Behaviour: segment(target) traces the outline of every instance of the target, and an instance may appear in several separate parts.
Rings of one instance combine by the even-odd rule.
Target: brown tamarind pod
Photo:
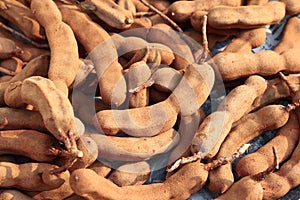
[[[36,161],[43,162],[48,162],[53,160],[57,155],[52,151],[57,148],[58,148],[58,144],[56,140],[52,137],[44,133],[32,130],[8,130],[4,131],[0,131],[1,145],[0,154],[9,154],[20,155],[28,157]],[[33,148],[37,151],[32,151]],[[31,141],[38,141],[36,142],[29,142]]]
[[[297,17],[291,17],[287,22],[283,31],[283,34],[281,39],[277,46],[273,49],[276,52],[280,54],[287,50],[295,48],[300,48],[300,41],[296,34],[296,33],[300,31],[300,19]]]
[[[50,172],[53,168],[58,166],[46,163],[33,163],[15,164],[7,162],[0,162],[0,167],[2,171],[0,181],[0,188],[17,188],[22,190],[31,191],[40,191],[49,190],[60,187],[69,177],[69,173],[70,172],[66,171],[57,175],[51,174]]]

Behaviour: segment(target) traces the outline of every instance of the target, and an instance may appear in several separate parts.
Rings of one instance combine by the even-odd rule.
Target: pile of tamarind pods
[[[191,1],[149,0],[0,0],[0,199],[7,200],[49,200],[98,200],[141,199],[150,200],[187,199],[205,187],[216,195],[216,199],[279,199],[300,184],[300,75],[300,20],[296,15],[300,13],[300,0],[294,0],[195,0]],[[268,28],[280,22],[287,19],[280,41],[274,49],[253,53],[252,49],[259,47],[264,44]],[[257,150],[244,156],[233,167],[232,162],[247,150],[247,143],[269,131],[275,131],[273,138]],[[214,55],[211,51],[217,42],[230,41],[220,53]],[[153,172],[164,169],[164,179],[157,182],[150,179]],[[210,102],[211,111],[202,110],[205,102]],[[216,106],[213,97],[216,93],[219,98]]]

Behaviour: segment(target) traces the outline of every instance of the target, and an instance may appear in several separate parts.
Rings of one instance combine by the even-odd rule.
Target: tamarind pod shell
[[[147,200],[151,200],[155,199],[160,200],[164,200],[171,199],[175,197],[178,199],[186,199],[198,191],[203,187],[205,183],[207,178],[208,172],[200,162],[195,162],[184,165],[182,168],[163,183],[155,183],[148,185],[129,186],[119,187],[110,181],[100,176],[97,176],[97,174],[91,170],[87,169],[80,169],[73,172],[70,178],[70,182],[71,186],[75,193],[87,199],[108,199],[115,200],[119,199],[130,200],[136,199],[138,194],[139,198]],[[94,186],[101,185],[101,188]]]
[[[30,158],[36,161],[43,162],[48,162],[53,160],[57,156],[51,152],[52,148],[58,148],[58,144],[56,140],[47,134],[32,130],[7,130],[5,131],[0,131],[1,142],[0,140],[1,145],[0,154],[7,154],[22,155]],[[33,148],[36,151],[32,151]]]
[[[159,135],[151,137],[144,137],[140,138],[128,137],[106,136],[101,134],[88,134],[97,144],[99,153],[98,157],[109,160],[126,161],[140,161],[147,160],[152,157],[159,154],[167,152],[177,144],[179,140],[179,135],[173,128],[167,131],[159,134]]]

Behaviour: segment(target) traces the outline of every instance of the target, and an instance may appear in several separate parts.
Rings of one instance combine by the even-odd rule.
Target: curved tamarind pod
[[[117,52],[113,43],[109,35],[105,30],[95,23],[89,18],[87,14],[80,12],[80,10],[77,6],[73,5],[67,5],[56,2],[61,12],[63,17],[63,21],[67,23],[72,29],[76,37],[84,47],[87,51],[92,60],[95,65],[95,69],[97,73],[99,80],[100,93],[103,100],[107,105],[112,105],[115,107],[117,107],[124,103],[127,94],[126,90],[126,83],[125,79],[123,75],[123,70],[122,66],[118,62],[118,57]],[[97,37],[89,37],[92,35],[97,35]],[[105,53],[103,53],[103,49],[106,49]],[[85,29],[80,28],[85,26]]]
[[[109,160],[126,161],[141,161],[146,160],[156,155],[167,152],[177,144],[179,140],[179,135],[173,128],[167,131],[159,134],[159,135],[151,137],[133,138],[135,137],[126,137],[108,136],[100,134],[88,134],[97,144],[99,153],[98,157]]]
[[[228,81],[233,80],[244,77],[247,77],[254,74],[258,74],[264,76],[270,76],[275,74],[281,71],[288,73],[299,73],[300,71],[299,64],[300,66],[300,60],[297,55],[300,53],[300,49],[289,49],[280,54],[270,50],[261,51],[254,54],[246,53],[221,53],[213,57],[209,62],[215,69],[220,72],[221,77],[224,81]],[[237,65],[238,67],[239,70],[237,70]]]
[[[72,153],[80,157],[81,152],[77,148],[75,140],[79,138],[78,132],[75,125],[74,115],[72,106],[67,97],[59,90],[57,90],[54,84],[51,80],[43,78],[38,76],[36,76],[25,79],[22,83],[21,91],[22,101],[28,104],[32,105],[41,113],[45,126],[59,141],[63,142],[70,153]],[[51,101],[48,99],[56,99],[56,101]]]
[[[51,149],[58,148],[58,144],[56,140],[47,134],[32,130],[9,130],[5,131],[0,131],[0,139],[1,137],[0,144],[1,142],[0,154],[7,154],[22,155],[30,158],[36,161],[43,162],[48,162],[53,160],[57,155],[53,154]],[[30,142],[32,141],[38,141],[36,142]],[[32,150],[35,149],[35,151]]]
[[[243,122],[232,129],[223,143],[216,157],[217,158],[230,155],[237,148],[244,144],[245,144],[261,134],[268,131],[276,129],[285,125],[289,117],[289,113],[285,107],[281,105],[271,105],[262,108],[256,112],[248,114],[246,119]],[[226,164],[211,171],[209,175],[209,182],[208,189],[216,193],[223,193],[234,183],[234,179],[232,171],[230,164]],[[267,118],[269,120],[263,120]]]
[[[49,79],[53,81],[57,87],[67,95],[68,93],[68,87],[72,84],[75,79],[80,66],[79,60],[78,49],[77,43],[75,37],[71,28],[66,24],[62,21],[62,17],[60,12],[54,1],[50,0],[41,1],[31,0],[31,9],[35,16],[39,22],[45,29],[46,35],[50,46],[51,54],[50,65],[48,75]],[[66,59],[62,59],[62,55],[68,58]],[[69,48],[65,48],[66,45]]]
[[[58,187],[62,185],[69,177],[69,173],[70,172],[66,171],[57,175],[51,174],[50,172],[53,168],[58,166],[46,163],[33,163],[15,164],[7,162],[0,162],[0,167],[1,171],[0,178],[0,188],[17,188],[22,190],[31,191],[39,191],[50,190]]]
[[[84,4],[88,4],[92,5],[94,9],[92,10],[97,16],[100,19],[110,26],[116,28],[120,29],[124,29],[130,27],[133,22],[133,17],[132,12],[125,9],[114,2],[113,1],[99,0],[86,0],[80,4],[84,7]]]
[[[286,7],[287,16],[288,15],[294,15],[299,13],[300,11],[300,6],[298,1],[296,0],[279,0],[284,3],[285,3]]]
[[[207,117],[199,127],[197,132],[192,142],[191,149],[192,153],[196,153],[200,156],[204,158],[211,158],[215,156],[218,152],[220,147],[228,134],[229,133],[233,123],[241,118],[248,110],[252,104],[256,97],[260,96],[265,90],[267,86],[267,82],[263,78],[259,76],[250,76],[245,82],[245,84],[237,87],[230,92],[221,103],[218,108],[216,112],[214,112]],[[217,124],[221,128],[216,128],[212,123]],[[239,103],[241,100],[245,103],[243,105]]]
[[[292,153],[292,152],[296,146],[299,139],[299,125],[297,117],[295,113],[291,112],[289,120],[286,125],[281,128],[277,133],[275,137],[266,144],[260,148],[255,152],[247,155],[240,160],[239,161],[236,166],[236,171],[239,176],[242,177],[255,174],[265,170],[273,164],[272,153],[273,155],[272,148],[275,147],[276,149],[277,160],[279,164],[280,163],[287,159]]]
[[[114,200],[121,199],[132,200],[137,198],[142,199],[149,200],[158,199],[165,200],[174,198],[179,199],[186,199],[201,188],[202,188],[206,181],[208,173],[203,164],[199,162],[194,162],[186,165],[168,179],[163,183],[157,183],[148,185],[130,186],[119,187],[110,181],[100,176],[97,176],[97,174],[91,170],[87,169],[80,169],[73,172],[71,176],[70,181],[71,186],[75,193],[87,199],[109,199]],[[93,187],[97,185],[101,185],[101,187]]]
[[[42,27],[35,18],[31,11],[28,7],[21,3],[17,1],[13,0],[2,0],[0,1],[1,7],[0,5],[1,10],[0,15],[1,16],[11,22],[19,28],[25,35],[34,40],[39,40],[37,41],[45,40],[45,38],[44,31]]]
[[[13,56],[18,54],[23,50],[19,50],[14,42],[14,41],[11,40],[3,37],[0,37],[0,59],[7,59],[13,57]]]
[[[267,25],[275,24],[284,18],[285,14],[285,4],[281,2],[268,2],[267,4],[261,5],[254,5],[234,7],[226,6],[218,6],[211,9],[208,13],[208,23],[211,27],[221,29],[227,29],[236,28],[245,29],[263,27]]]
[[[207,11],[219,5],[238,6],[240,6],[242,2],[241,0],[226,1],[222,0],[213,0],[209,2],[208,2],[204,0],[196,0],[194,1],[178,1],[174,2],[169,6],[167,10],[167,14],[170,18],[179,23],[183,23],[187,21],[190,18],[191,14],[198,10]]]
[[[280,54],[287,50],[296,48],[300,48],[300,40],[298,36],[297,38],[296,32],[297,34],[300,30],[300,19],[297,17],[291,17],[287,22],[284,29],[282,37],[280,40],[280,41],[276,47],[272,50]]]
[[[1,190],[0,193],[0,199],[3,200],[12,200],[16,199],[23,200],[32,200],[32,198],[21,192],[17,190],[8,189],[6,190]]]
[[[223,52],[247,52],[247,53],[251,52],[252,49],[260,46],[265,42],[266,36],[266,32],[264,28],[256,28],[258,29],[246,30],[239,33],[228,45],[224,50]]]
[[[110,180],[120,187],[124,186],[135,185],[141,185],[145,183],[150,177],[151,170],[150,166],[147,162],[143,161],[140,162],[128,163],[120,166],[113,171],[108,177],[109,181]]]
[[[192,64],[186,69],[182,79],[169,97],[164,101],[153,105],[140,108],[121,110],[104,110],[97,113],[94,118],[94,125],[99,131],[109,135],[113,135],[121,131],[132,136],[152,136],[166,131],[172,128],[177,118],[177,113],[183,116],[187,115],[191,115],[197,111],[207,98],[214,82],[214,72],[208,64],[199,65],[197,64]]]

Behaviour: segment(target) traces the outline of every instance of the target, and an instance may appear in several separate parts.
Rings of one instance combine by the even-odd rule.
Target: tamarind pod
[[[199,65],[197,64],[193,64],[186,69],[183,77],[171,95],[165,101],[149,106],[138,108],[123,110],[104,110],[96,113],[93,121],[96,129],[108,135],[113,135],[121,131],[132,136],[152,136],[166,131],[173,127],[179,113],[181,116],[190,115],[196,112],[208,97],[214,82],[214,72],[208,64]]]
[[[188,164],[184,166],[178,171],[163,183],[156,183],[148,185],[130,186],[119,187],[110,181],[100,176],[97,176],[97,174],[91,170],[87,169],[80,169],[73,172],[70,178],[70,182],[71,186],[75,193],[89,200],[94,199],[106,199],[115,200],[120,199],[129,200],[138,198],[147,200],[154,199],[160,200],[175,199],[186,199],[203,187],[206,181],[208,173],[207,171],[200,162],[194,162]],[[101,185],[101,187],[93,187],[97,185]]]
[[[105,164],[102,162],[98,160],[95,161],[95,162],[88,167],[88,169],[90,169],[97,173],[98,176],[106,177],[111,171],[112,170],[110,165],[106,162]]]
[[[1,190],[0,193],[0,200],[12,200],[16,199],[23,200],[32,200],[32,198],[21,192],[17,190],[8,189],[6,190]]]
[[[190,146],[198,128],[201,123],[205,118],[206,116],[203,110],[199,110],[199,111],[190,116],[185,116],[181,117],[179,126],[179,130],[180,138],[179,142],[172,150],[169,156],[168,160],[168,164],[169,166],[177,160],[182,157],[189,156],[190,154]],[[186,154],[188,155],[183,155]]]
[[[110,180],[118,186],[120,187],[124,186],[135,185],[141,185],[145,183],[150,177],[151,170],[150,166],[147,162],[143,161],[139,162],[137,162],[125,164],[120,166],[113,171],[108,177],[109,181]]]
[[[101,96],[104,102],[108,105],[112,105],[116,107],[120,106],[124,102],[126,98],[126,82],[123,76],[123,70],[122,66],[118,62],[118,57],[117,52],[113,43],[110,38],[109,34],[97,24],[91,21],[91,20],[86,14],[81,12],[77,6],[73,5],[66,5],[56,2],[61,12],[63,17],[63,21],[67,23],[72,29],[77,38],[87,51],[92,60],[95,65],[95,69],[97,73],[99,80],[99,84]],[[97,37],[89,37],[92,35],[97,35]],[[105,53],[103,53],[103,49],[106,49]],[[85,26],[85,29],[80,28]]]
[[[286,24],[283,32],[282,39],[281,37],[279,44],[272,50],[280,54],[287,50],[296,48],[300,48],[300,41],[296,34],[296,33],[300,31],[300,19],[297,17],[293,17],[289,19]]]
[[[136,8],[132,0],[119,0],[117,4],[121,7],[125,9],[126,10],[130,11],[133,15],[136,13]]]
[[[195,136],[192,142],[191,149],[192,153],[197,153],[203,157],[210,158],[214,157],[218,152],[220,147],[228,134],[229,133],[233,123],[241,118],[247,111],[252,104],[256,97],[262,94],[265,90],[267,86],[267,82],[262,77],[258,76],[250,76],[245,82],[244,84],[237,87],[230,92],[221,103],[218,107],[217,111],[209,115],[199,127]],[[211,123],[218,124],[220,128],[215,128]],[[238,103],[243,100],[243,104]]]
[[[58,144],[55,139],[43,133],[37,131],[31,130],[9,130],[5,131],[0,131],[1,142],[0,140],[1,145],[0,154],[7,154],[22,155],[30,158],[36,161],[43,162],[48,162],[53,160],[57,155],[56,155],[50,151],[54,148],[58,148]],[[36,151],[32,151],[33,148]],[[38,142],[31,142],[36,141]]]
[[[300,147],[299,142],[297,146],[294,150],[291,156],[277,171],[270,174],[261,182],[261,184],[264,190],[264,199],[268,200],[271,199],[277,199],[284,196],[286,194],[292,189],[298,186],[300,183],[298,179],[299,170],[300,164],[299,166]]]
[[[154,72],[151,78],[154,82],[154,88],[161,92],[167,92],[174,91],[174,90],[180,81],[182,77],[182,74],[176,70],[175,70],[172,68],[167,67],[164,67],[160,68]]]
[[[16,55],[21,51],[17,49],[16,44],[12,40],[2,37],[0,37],[0,59],[7,59],[12,57]]]
[[[114,2],[113,1],[99,0],[86,0],[85,3],[89,3],[93,5],[96,9],[92,12],[98,15],[96,16],[110,26],[116,28],[120,29],[124,29],[128,27],[130,27],[133,22],[133,17],[132,12],[125,9]]]
[[[46,35],[50,46],[51,54],[50,65],[48,75],[49,79],[53,81],[57,87],[67,95],[68,93],[68,87],[72,84],[76,77],[80,65],[79,61],[78,48],[76,40],[72,30],[69,26],[62,21],[62,17],[60,12],[58,8],[52,0],[40,1],[31,0],[31,9],[39,22],[45,29]],[[68,59],[61,59],[63,54]],[[42,9],[46,7],[48,9]],[[65,48],[66,45],[69,48]]]
[[[72,106],[68,99],[61,91],[57,89],[52,81],[48,79],[36,76],[25,79],[22,83],[21,91],[22,101],[32,105],[40,112],[47,130],[53,134],[55,138],[64,143],[66,147],[70,153],[75,154],[80,157],[81,152],[77,149],[75,140],[79,138],[78,130],[76,129],[74,115]],[[48,100],[51,99],[56,99],[56,101]]]
[[[248,114],[246,119],[243,122],[232,129],[222,144],[216,158],[225,157],[229,155],[236,149],[250,141],[261,134],[265,132],[279,128],[285,125],[289,117],[289,113],[285,107],[281,105],[269,105],[271,106],[266,106],[253,113]],[[234,183],[234,179],[230,164],[225,164],[209,172],[209,180],[208,189],[216,193],[223,193]]]
[[[89,137],[83,135],[76,141],[78,149],[83,152],[83,157],[77,159],[74,163],[68,170],[70,172],[80,168],[86,168],[92,164],[97,159],[98,155],[98,149],[97,145],[93,139]],[[69,160],[66,158],[60,157],[55,160],[54,161],[53,163],[59,166],[63,166]]]
[[[284,3],[285,3],[286,7],[287,16],[288,15],[294,15],[300,12],[300,8],[299,3],[297,0],[279,0]]]
[[[250,200],[255,199],[259,200],[263,199],[263,189],[259,181],[256,180],[249,176],[247,176],[234,183],[230,189],[223,194],[216,198],[214,199],[217,200],[225,200],[229,199],[244,200]]]
[[[5,70],[7,70],[7,72],[10,72],[14,75],[18,73],[22,70],[22,68],[24,65],[23,61],[16,57],[11,57],[13,58],[6,59],[0,62],[0,67],[4,69]],[[2,71],[3,74],[6,74],[4,73],[6,72]],[[10,73],[8,73],[9,76]]]
[[[226,29],[237,28],[245,29],[262,27],[267,25],[274,24],[278,22],[284,18],[285,14],[285,4],[281,2],[269,2],[263,5],[254,5],[233,7],[227,6],[218,6],[211,9],[208,13],[208,24],[213,27],[221,29],[224,28]]]
[[[178,108],[174,108],[171,99],[166,99],[165,101],[152,105],[144,107],[139,108],[135,108],[123,110],[104,110],[97,112],[93,119],[93,123],[95,127],[98,131],[102,132],[108,135],[115,135],[121,131],[129,135],[137,137],[148,137],[153,136],[166,131],[173,127],[175,123],[177,118]]]
[[[17,56],[18,57],[23,61],[26,62],[28,62],[37,57],[44,54],[48,55],[49,53],[49,51],[44,49],[37,48],[29,44],[23,42],[14,37],[4,29],[0,27],[0,37],[4,37],[13,41],[20,50],[22,50],[22,53],[18,53]]]
[[[300,53],[300,49],[290,49],[285,51],[281,54],[277,54],[276,52],[269,50],[261,51],[254,54],[246,53],[221,53],[213,57],[208,63],[213,66],[215,70],[219,71],[221,76],[224,81],[228,81],[233,80],[244,77],[247,77],[254,74],[258,74],[264,76],[270,76],[275,74],[281,71],[288,73],[300,73],[299,64],[300,59],[296,56]],[[239,70],[236,70],[236,66],[239,66]]]
[[[179,140],[179,135],[173,128],[167,131],[159,134],[159,135],[151,137],[144,137],[140,138],[130,137],[126,137],[108,136],[100,134],[88,134],[97,144],[99,153],[98,157],[109,160],[126,161],[141,161],[146,160],[156,155],[167,152],[177,144]]]
[[[245,5],[263,5],[269,2],[269,0],[246,0],[245,3]]]
[[[1,107],[0,110],[0,129],[30,129],[43,132],[47,131],[47,130],[44,125],[42,118],[39,112],[35,111],[26,110],[9,108],[7,107]]]
[[[251,52],[252,49],[260,46],[265,42],[266,36],[266,32],[264,28],[256,28],[258,29],[247,30],[243,31],[232,40],[227,46],[224,50],[223,52]]]
[[[294,112],[291,112],[289,120],[286,125],[281,128],[273,139],[253,153],[249,154],[244,157],[237,163],[236,170],[237,174],[242,177],[255,174],[265,170],[273,164],[273,152],[272,148],[275,147],[276,149],[277,160],[279,164],[280,163],[287,159],[292,153],[292,152],[296,146],[299,139],[299,125],[297,117]]]
[[[19,28],[27,36],[31,39],[39,41],[44,40],[45,40],[44,30],[35,18],[31,11],[28,7],[21,3],[17,1],[13,0],[2,0],[0,1],[1,7],[0,5],[1,10],[0,15],[1,16],[11,22]]]
[[[49,190],[60,187],[69,177],[69,173],[70,172],[66,171],[58,175],[51,174],[50,172],[53,168],[58,166],[46,163],[33,163],[15,164],[7,162],[0,162],[0,167],[1,171],[0,176],[0,188],[15,188],[28,191],[40,191]]]
[[[148,81],[151,76],[151,71],[146,62],[142,60],[133,64],[130,66],[128,71],[125,75],[127,78],[127,86],[129,91],[133,90]],[[130,94],[129,97],[129,107],[132,108],[144,107],[148,105],[149,103],[149,93],[147,88],[144,88],[140,90]]]
[[[229,1],[217,0],[213,0],[208,3],[207,1],[203,0],[196,0],[194,1],[178,1],[174,2],[169,6],[167,10],[167,14],[170,18],[176,22],[181,23],[186,22],[190,18],[191,14],[198,10],[207,11],[219,5],[236,6],[240,6],[242,1],[240,0]]]

